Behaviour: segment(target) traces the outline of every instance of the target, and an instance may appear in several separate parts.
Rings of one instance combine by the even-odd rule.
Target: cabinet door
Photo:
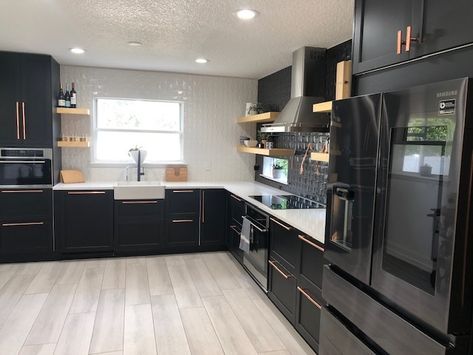
[[[112,191],[61,191],[56,194],[55,208],[56,230],[57,233],[56,238],[59,244],[59,249],[63,252],[93,252],[112,251],[113,229],[113,198]]]
[[[216,246],[214,247],[224,246],[225,242],[225,232],[226,218],[225,214],[226,208],[226,195],[225,190],[217,189],[209,189],[205,190],[201,190],[201,221],[200,244],[203,247]]]
[[[303,337],[316,352],[318,350],[320,327],[321,310],[324,302],[322,298],[321,291],[316,288],[306,286],[302,281],[297,286],[297,296],[296,319],[296,328]]]
[[[115,201],[115,221],[114,238],[115,250],[125,252],[129,251],[148,252],[152,252],[161,247],[162,243],[164,219],[163,210],[163,200],[141,200],[139,201]]]
[[[244,203],[242,199],[237,196],[233,194],[230,194],[229,201],[230,217],[234,220],[230,223],[232,224],[236,223],[241,226],[243,221],[243,216],[245,212],[244,209]]]
[[[167,234],[166,232],[167,240],[166,247],[169,249],[175,249],[193,247],[197,247],[199,240],[199,221],[195,217],[195,215],[192,214],[188,215],[183,215],[175,216],[167,221]]]
[[[413,45],[412,56],[416,57],[432,53],[465,44],[473,42],[473,23],[471,20],[473,17],[473,2],[470,0],[457,0],[450,3],[434,0],[424,0],[423,24],[421,28],[413,28],[413,36],[419,37],[420,30],[422,32],[421,43]]]
[[[285,262],[293,273],[296,269],[299,256],[299,243],[297,237],[297,231],[290,226],[271,217],[270,218],[270,255]]]
[[[324,254],[324,248],[311,238],[303,234],[299,234],[298,237],[301,242],[300,245],[300,249],[299,270],[298,279],[308,282],[320,289],[322,288],[322,280],[324,261],[323,252]]]
[[[20,56],[15,53],[0,52],[0,139],[0,146],[20,146],[22,142],[20,139],[20,95]]]
[[[23,145],[30,147],[52,147],[52,117],[53,101],[51,85],[51,60],[50,56],[30,54],[21,54],[21,76],[22,80],[21,111],[21,120],[23,139]]]
[[[402,46],[400,55],[397,52],[397,34],[399,30],[402,31],[402,39],[405,39],[405,31],[408,25],[412,25],[417,26],[417,21],[414,25],[414,20],[418,21],[421,17],[420,1],[406,0],[391,1],[387,0],[356,0],[355,5],[355,15],[353,49],[353,74],[359,73],[396,63],[409,59],[409,53],[404,51]]]
[[[166,207],[166,211],[167,215],[182,214],[199,214],[199,190],[189,189],[174,189],[172,190],[166,190],[165,195]]]
[[[12,218],[24,218],[38,216],[47,216],[51,219],[52,209],[52,189],[30,189],[26,190],[14,189],[0,189],[0,219],[4,220],[8,220]]]
[[[241,263],[243,262],[243,251],[239,248],[240,242],[241,231],[241,227],[235,224],[230,224],[228,232],[228,242],[227,240],[228,247],[233,256]]]
[[[269,264],[269,292],[268,294],[270,298],[276,305],[281,312],[294,324],[295,319],[296,297],[296,277],[283,267],[280,263],[273,259],[269,259]]]

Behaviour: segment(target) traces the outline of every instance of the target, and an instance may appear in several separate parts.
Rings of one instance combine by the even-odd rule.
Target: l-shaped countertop
[[[165,182],[159,182],[167,189],[173,189],[184,188],[205,189],[220,188],[225,189],[236,196],[243,199],[267,213],[273,216],[299,230],[308,236],[313,238],[320,243],[324,243],[326,209],[296,209],[274,210],[249,196],[270,194],[275,195],[290,195],[292,194],[268,186],[257,182],[169,182]],[[86,183],[65,184],[61,183],[54,186],[53,190],[66,190],[112,190],[119,183],[115,182],[84,182]]]

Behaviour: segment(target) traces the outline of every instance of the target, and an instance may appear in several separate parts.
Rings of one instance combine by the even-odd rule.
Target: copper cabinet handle
[[[2,190],[0,193],[42,193],[45,191],[43,190]]]
[[[243,200],[239,198],[232,194],[230,196],[234,199],[238,201],[239,202],[241,202]]]
[[[324,252],[324,248],[307,239],[302,235],[298,235],[298,238],[308,244],[321,251],[322,252]]]
[[[19,113],[19,103],[17,100],[16,105],[16,126],[17,136],[17,140],[21,139],[20,138],[20,130]]]
[[[409,52],[411,48],[411,42],[416,42],[417,40],[417,38],[416,37],[412,37],[412,28],[411,26],[407,26],[406,30],[406,34],[405,51],[408,52]]]
[[[93,195],[104,194],[107,192],[103,191],[68,191],[68,195]]]
[[[3,223],[2,226],[5,227],[25,226],[42,225],[44,225],[44,222],[27,222],[23,223]]]
[[[174,190],[171,192],[176,193],[191,193],[195,191],[193,190]]]
[[[152,200],[154,201],[148,200],[144,200],[142,201],[121,201],[122,204],[156,204],[159,202],[156,200]]]
[[[399,30],[397,32],[397,39],[396,54],[399,55],[401,54],[402,46],[402,32],[403,31]]]
[[[193,219],[179,219],[175,220],[172,220],[172,223],[192,223],[193,221]]]
[[[287,230],[290,231],[292,228],[283,224],[275,219],[271,217],[270,216],[270,220],[282,227]]]
[[[26,103],[22,102],[22,115],[23,131],[23,140],[26,140],[26,126],[25,109],[25,104]]]
[[[286,274],[275,264],[277,263],[271,260],[268,260],[269,264],[280,274],[286,279],[292,278],[294,276],[290,274]]]
[[[205,223],[205,191],[202,191],[202,223]]]
[[[297,285],[297,289],[305,298],[319,309],[323,308],[322,307],[319,303],[314,300],[305,290],[298,286]]]

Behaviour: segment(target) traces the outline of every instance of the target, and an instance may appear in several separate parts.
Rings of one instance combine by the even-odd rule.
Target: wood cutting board
[[[85,182],[85,180],[84,176],[81,171],[77,170],[61,170],[60,173],[61,181],[66,184],[75,183],[81,183]]]

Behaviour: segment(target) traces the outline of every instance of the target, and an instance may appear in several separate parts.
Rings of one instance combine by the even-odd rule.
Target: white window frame
[[[184,102],[177,100],[144,99],[138,98],[109,97],[95,97],[93,104],[93,118],[92,122],[93,142],[91,152],[91,165],[98,167],[103,166],[125,167],[135,163],[131,158],[121,161],[109,161],[97,160],[98,138],[98,131],[115,132],[126,132],[159,133],[178,133],[180,138],[180,156],[179,160],[145,162],[143,165],[148,166],[162,167],[162,166],[175,164],[177,165],[185,163],[184,158]],[[112,100],[143,101],[177,103],[180,105],[180,130],[176,131],[148,130],[141,130],[135,129],[131,130],[121,129],[98,129],[98,115],[97,111],[98,103],[100,99]]]

